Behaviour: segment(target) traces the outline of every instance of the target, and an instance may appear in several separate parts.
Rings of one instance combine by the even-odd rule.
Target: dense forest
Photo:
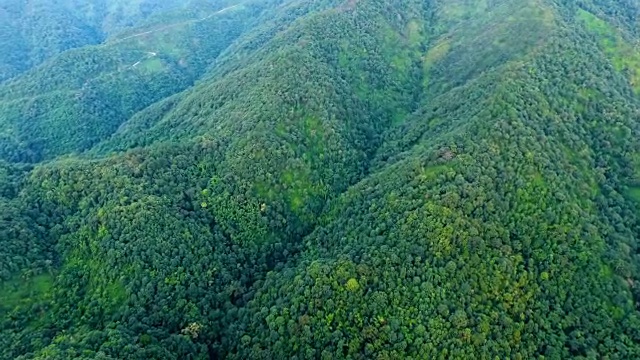
[[[0,55],[0,82],[11,78],[68,50],[89,45],[96,45],[112,38],[151,24],[167,25],[169,20],[175,20],[191,16],[214,9],[221,9],[228,5],[230,1],[224,0],[213,3],[207,0],[34,0],[3,0],[0,4],[0,41],[3,51]]]
[[[0,7],[0,99],[0,359],[640,359],[640,3],[636,0],[211,0],[177,1],[141,0],[4,0]]]

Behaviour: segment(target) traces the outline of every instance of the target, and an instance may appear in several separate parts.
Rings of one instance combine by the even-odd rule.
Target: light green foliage
[[[0,314],[5,315],[20,306],[28,305],[41,300],[45,297],[50,294],[53,284],[53,276],[46,274],[41,274],[28,279],[13,279],[4,282],[0,288]]]
[[[640,203],[640,187],[633,187],[628,190],[628,194],[631,198],[639,203]]]
[[[357,280],[353,278],[350,278],[347,282],[345,286],[347,290],[353,292],[358,290],[360,286]]]
[[[450,43],[445,39],[433,45],[432,46],[425,55],[423,60],[424,78],[423,84],[424,88],[428,88],[430,84],[429,83],[429,74],[433,66],[446,56],[450,49]]]
[[[139,66],[145,71],[153,73],[154,72],[161,72],[165,70],[165,66],[162,61],[162,60],[154,58],[146,60],[145,60],[141,62]]]
[[[607,56],[608,56],[616,70],[623,72],[628,75],[631,86],[636,93],[640,94],[640,52],[638,47],[640,41],[630,42],[624,38],[622,33],[614,27],[590,12],[580,9],[577,11],[577,18],[584,23],[587,30],[596,36],[598,42]]]

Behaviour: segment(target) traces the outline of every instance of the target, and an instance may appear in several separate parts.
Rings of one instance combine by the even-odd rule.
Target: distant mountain
[[[111,36],[135,27],[159,17],[164,17],[169,13],[197,8],[220,9],[225,6],[226,2],[170,0],[161,1],[155,0],[29,0],[4,0],[0,7],[0,45],[4,50],[0,56],[0,82],[15,76],[41,63],[50,58],[67,50],[100,43]]]
[[[149,12],[134,12],[128,22],[103,16],[90,17],[100,40],[69,48],[0,85],[0,357],[8,359],[539,359],[640,359],[640,46],[640,5],[637,1],[489,0],[400,0],[318,1],[274,0],[158,7]]]
[[[247,3],[246,5],[230,5],[222,9],[195,7],[171,13],[167,22],[151,24],[132,29],[101,44],[70,50],[23,74],[0,85],[0,106],[3,116],[0,123],[4,130],[0,137],[0,156],[12,162],[36,162],[71,152],[85,150],[109,136],[132,115],[157,101],[181,91],[194,83],[235,39],[251,27],[255,18],[264,9],[264,5]]]

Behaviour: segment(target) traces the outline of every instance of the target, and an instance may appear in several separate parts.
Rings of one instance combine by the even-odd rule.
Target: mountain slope
[[[178,33],[125,34],[102,46],[72,50],[0,87],[0,109],[4,123],[0,170],[0,265],[1,354],[6,359],[124,358],[128,359],[421,358],[639,358],[638,179],[640,100],[637,93],[637,2],[584,1],[578,5],[561,1],[361,1],[353,2],[316,1],[246,4],[206,19],[197,15]],[[69,94],[102,88],[88,103]],[[47,76],[53,68],[66,66],[72,76]],[[139,33],[173,26],[171,22],[142,26]],[[225,38],[203,47],[214,32]],[[76,69],[76,58],[94,65]],[[107,118],[96,106],[118,114]]]
[[[527,56],[474,79],[459,90],[444,91],[420,109],[398,130],[392,130],[384,143],[395,144],[380,152],[379,169],[340,197],[319,227],[307,239],[300,263],[269,275],[250,302],[245,316],[230,332],[234,358],[270,358],[300,354],[304,357],[350,356],[357,358],[507,357],[530,358],[544,355],[551,358],[607,355],[617,358],[637,358],[637,292],[634,288],[636,269],[637,205],[625,198],[625,176],[637,151],[637,99],[629,99],[632,88],[617,75],[608,84],[600,71],[614,71],[601,54],[582,53],[586,39],[568,31],[566,22],[546,33],[530,32],[544,41]],[[431,72],[430,81],[448,84],[461,73],[442,55],[446,67]],[[474,56],[473,43],[465,43],[463,56]],[[459,40],[460,33],[445,36],[447,42]],[[514,21],[511,26],[523,27],[522,21]],[[446,16],[451,2],[441,8]],[[514,44],[503,44],[509,49],[518,49]],[[517,4],[501,3],[506,9]],[[521,36],[513,40],[527,43]]]
[[[153,27],[150,31],[145,27],[137,29],[138,36],[131,35],[100,45],[71,50],[24,74],[0,86],[0,107],[4,115],[1,121],[3,129],[0,139],[0,157],[13,162],[37,162],[72,152],[84,151],[109,136],[132,115],[157,101],[181,91],[194,83],[223,50],[252,24],[251,19],[259,15],[264,5],[249,5],[243,6],[232,6],[219,10],[212,10],[196,19],[174,20],[169,27]]]
[[[108,37],[137,24],[151,20],[156,16],[162,16],[169,11],[190,7],[194,4],[208,2],[192,1],[187,2],[173,1],[139,0],[133,1],[107,0],[80,1],[76,0],[33,0],[29,1],[7,0],[0,4],[0,23],[2,27],[0,42],[6,50],[0,57],[0,82],[13,77],[50,58],[67,50],[93,44],[98,44]]]

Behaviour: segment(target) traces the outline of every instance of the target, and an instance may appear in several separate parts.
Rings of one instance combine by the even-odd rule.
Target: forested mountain
[[[0,137],[0,156],[13,162],[37,162],[70,152],[86,150],[111,134],[132,115],[156,102],[181,91],[193,84],[234,40],[251,26],[266,4],[257,2],[231,5],[221,9],[213,7],[206,11],[199,7],[191,8],[187,11],[173,14],[168,24],[155,24],[141,27],[109,40],[104,44],[83,47],[65,52],[42,65],[0,85],[0,123],[4,130]]]
[[[22,68],[8,65],[0,96],[0,355],[7,359],[640,359],[640,3],[636,0],[347,0],[294,0],[199,2],[41,0],[0,6],[0,26],[17,26],[19,17],[5,14],[32,14],[32,8],[51,6],[69,19],[74,31],[55,34],[46,24],[63,24],[53,14],[37,21],[44,33],[65,41],[62,47],[31,43],[18,36],[0,39],[26,60]]]
[[[7,0],[0,2],[0,45],[3,50],[0,54],[0,82],[13,77],[30,68],[41,63],[50,58],[67,50],[93,44],[99,44],[109,37],[128,31],[143,24],[161,23],[166,25],[167,16],[188,12],[222,9],[229,1],[190,0]]]

